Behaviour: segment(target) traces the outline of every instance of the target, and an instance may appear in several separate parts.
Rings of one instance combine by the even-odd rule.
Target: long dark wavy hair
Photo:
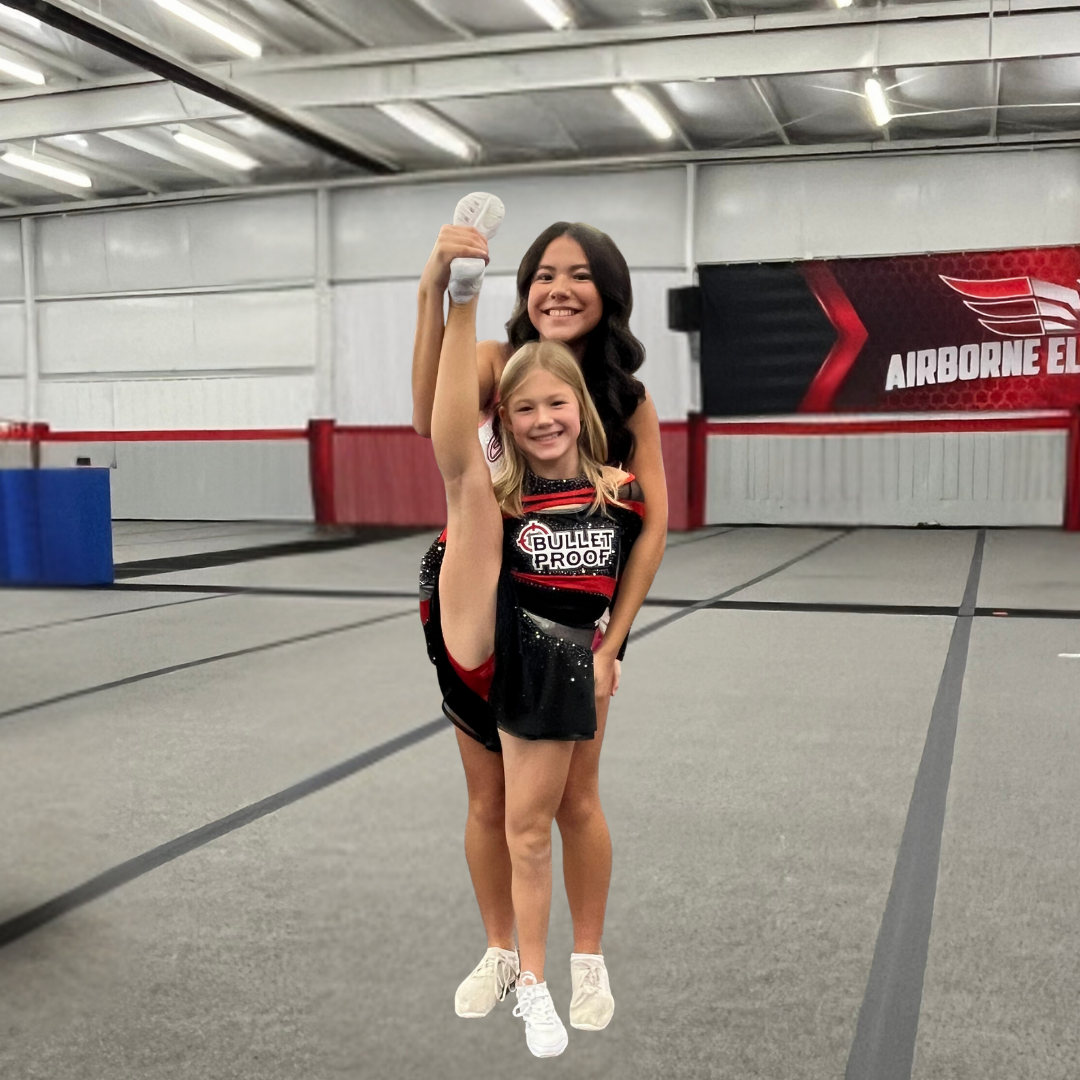
[[[633,376],[645,360],[645,348],[631,332],[628,325],[633,303],[630,275],[625,259],[611,238],[596,228],[583,223],[556,222],[542,232],[524,255],[517,274],[517,299],[513,314],[506,325],[510,344],[515,350],[540,336],[529,317],[528,298],[531,284],[547,247],[556,237],[567,236],[579,243],[587,258],[591,274],[602,301],[602,316],[596,327],[589,333],[581,365],[587,389],[596,406],[607,436],[609,464],[623,464],[633,455],[634,439],[626,424],[646,395],[644,385]]]

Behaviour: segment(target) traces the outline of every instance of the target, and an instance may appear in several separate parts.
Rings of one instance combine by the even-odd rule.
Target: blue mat
[[[63,469],[26,469],[0,470],[0,585],[100,585],[114,582],[109,469],[79,467]]]

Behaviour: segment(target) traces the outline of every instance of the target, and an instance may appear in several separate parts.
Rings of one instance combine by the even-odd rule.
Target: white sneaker
[[[497,196],[484,192],[473,192],[461,199],[457,205],[453,219],[453,225],[470,226],[478,230],[484,238],[490,240],[495,234],[504,217],[505,211],[503,203]]]
[[[459,201],[454,213],[453,224],[475,227],[486,239],[492,239],[503,219],[505,212],[503,204],[497,196],[483,192],[472,192]],[[469,258],[452,259],[449,289],[451,301],[457,304],[465,304],[479,294],[487,265],[483,259]]]
[[[513,1012],[514,1016],[524,1018],[526,1025],[526,1040],[529,1049],[534,1056],[542,1058],[558,1056],[565,1050],[568,1040],[566,1029],[557,1014],[546,983],[537,983],[532,972],[521,972],[518,980],[516,993],[518,1000]],[[526,979],[531,979],[532,983],[522,983]]]
[[[519,965],[517,952],[491,947],[486,950],[484,957],[473,971],[458,987],[455,997],[455,1010],[458,1016],[468,1018],[479,1018],[488,1014],[513,988],[518,975]]]
[[[572,1026],[578,1029],[596,1031],[604,1029],[611,1020],[614,1009],[614,1001],[610,989],[608,974],[603,956],[599,954],[582,954],[572,953],[571,958],[571,971],[573,994],[570,1009],[570,1021]]]

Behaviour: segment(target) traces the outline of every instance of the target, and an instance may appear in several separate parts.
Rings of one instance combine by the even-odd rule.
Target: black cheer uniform
[[[584,479],[546,480],[528,472],[523,495],[523,516],[504,519],[503,560],[497,594],[494,673],[487,699],[464,682],[445,652],[438,607],[438,577],[445,548],[445,531],[427,552],[421,564],[420,605],[429,657],[437,670],[445,715],[461,729],[494,752],[500,750],[498,728],[525,739],[591,740],[596,730],[592,646],[598,639],[597,623],[615,599],[618,583],[642,524],[644,509],[640,487],[631,476],[618,492],[621,505],[609,504],[603,511],[589,511],[596,490]]]

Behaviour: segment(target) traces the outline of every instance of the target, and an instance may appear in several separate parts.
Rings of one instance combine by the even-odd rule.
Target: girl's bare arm
[[[421,278],[418,296],[418,308],[412,367],[413,427],[421,436],[430,437],[437,373],[444,332],[444,295],[449,282],[450,262],[457,257],[487,257],[487,242],[475,228],[461,226],[443,226]],[[502,352],[497,342],[482,342],[477,349],[478,377],[478,398],[476,412],[491,398],[494,388],[493,349]]]
[[[650,588],[666,547],[668,511],[667,491],[661,449],[659,422],[655,407],[650,395],[646,396],[627,424],[635,439],[634,457],[627,465],[640,484],[644,498],[645,516],[641,534],[634,545],[619,583],[617,599],[603,641],[596,654],[604,660],[614,660]]]

